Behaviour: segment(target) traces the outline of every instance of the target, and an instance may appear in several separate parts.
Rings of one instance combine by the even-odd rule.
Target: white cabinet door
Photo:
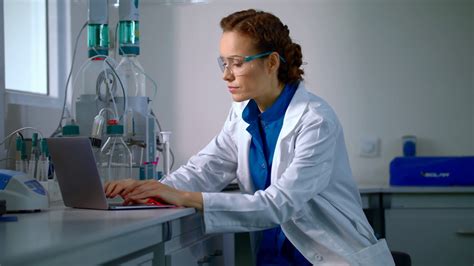
[[[406,252],[410,255],[414,266],[425,265],[429,266],[462,265],[470,266],[474,265],[474,208],[396,208],[396,209],[385,209],[386,233],[386,237],[390,250]]]
[[[223,246],[222,235],[216,235],[211,237],[206,237],[182,249],[178,250],[166,255],[166,266],[184,266],[182,265],[191,266],[217,266],[224,265]]]

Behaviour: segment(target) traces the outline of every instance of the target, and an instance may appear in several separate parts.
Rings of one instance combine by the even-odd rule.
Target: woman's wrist
[[[203,200],[202,193],[200,192],[182,192],[182,206],[195,208],[199,210],[202,210],[203,208]]]

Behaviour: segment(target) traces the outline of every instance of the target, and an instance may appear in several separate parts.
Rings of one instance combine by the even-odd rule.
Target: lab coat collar
[[[304,82],[300,82],[298,88],[295,93],[287,109],[284,119],[282,128],[280,133],[279,140],[276,142],[278,143],[295,129],[296,126],[309,102],[309,95],[304,85]]]
[[[280,154],[281,156],[281,144],[283,140],[293,133],[304,112],[306,108],[309,103],[310,96],[303,83],[304,82],[300,82],[298,87],[286,111],[281,131],[277,140],[273,159],[271,173],[271,183],[275,182],[275,178],[276,178],[281,161]]]
[[[273,183],[280,163],[280,145],[281,141],[294,131],[297,124],[301,118],[310,99],[309,93],[305,88],[304,83],[301,81],[286,111],[282,127],[275,147],[275,151],[272,164],[271,177]],[[237,170],[241,176],[249,177],[250,175],[248,156],[251,139],[251,135],[245,129],[250,125],[242,119],[242,113],[249,101],[242,102],[234,102],[234,114],[240,118],[240,132],[246,132],[243,134],[239,134],[239,144],[241,148],[239,150],[240,164]],[[251,178],[241,179],[241,189],[246,192],[255,191]]]

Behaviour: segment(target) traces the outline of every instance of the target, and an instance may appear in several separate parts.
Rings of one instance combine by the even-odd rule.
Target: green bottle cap
[[[22,139],[19,135],[16,139],[16,151],[21,151],[22,145],[23,140]]]
[[[32,145],[33,147],[37,147],[38,145],[38,133],[33,133],[32,136]]]
[[[62,129],[62,135],[65,136],[75,136],[79,135],[80,131],[79,130],[79,126],[74,124],[70,124],[72,125],[65,125]]]
[[[123,135],[124,130],[123,125],[108,125],[107,128],[107,134],[110,135]]]
[[[41,139],[40,144],[41,149],[41,153],[45,155],[45,156],[49,156],[49,150],[47,144],[46,139],[42,138],[44,139]]]
[[[22,160],[26,160],[27,158],[26,149],[26,145],[24,141],[22,141],[21,144],[21,151],[20,149],[21,158]]]

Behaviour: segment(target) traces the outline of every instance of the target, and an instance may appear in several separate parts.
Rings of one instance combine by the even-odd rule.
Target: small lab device
[[[29,211],[36,211],[48,209],[49,205],[48,194],[45,188],[36,180],[31,178],[25,173],[16,171],[0,169],[0,200],[6,200],[6,212]]]
[[[440,157],[427,157],[405,156],[393,159],[390,164],[390,185],[395,186],[474,186],[474,156]]]

